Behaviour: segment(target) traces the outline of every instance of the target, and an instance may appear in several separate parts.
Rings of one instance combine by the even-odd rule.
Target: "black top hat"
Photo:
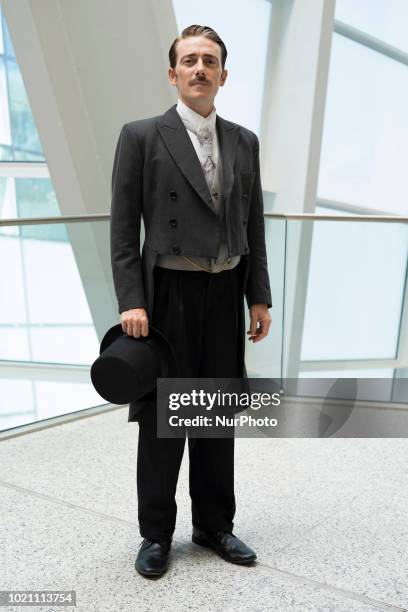
[[[147,337],[135,338],[124,333],[121,324],[117,324],[108,330],[101,342],[99,356],[92,365],[90,374],[93,385],[98,393],[108,402],[116,404],[125,404],[136,401],[156,388],[158,378],[177,377],[178,366],[175,351],[170,343],[161,331],[149,325],[149,333]]]

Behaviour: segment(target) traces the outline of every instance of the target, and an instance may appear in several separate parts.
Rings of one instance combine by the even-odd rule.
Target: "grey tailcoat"
[[[137,307],[145,307],[150,321],[152,315],[154,295],[153,270],[158,253],[193,256],[217,257],[220,237],[220,222],[195,149],[174,104],[162,115],[126,123],[120,133],[113,164],[110,238],[112,272],[119,313]],[[251,130],[217,116],[216,126],[223,169],[223,187],[229,256],[241,255],[240,270],[243,290],[248,307],[256,303],[272,305],[267,263],[259,157],[259,140]],[[141,409],[152,402],[151,397],[130,404],[129,421],[136,420]],[[245,338],[245,322],[242,308],[242,375],[246,376],[244,360]],[[140,250],[141,217],[143,218],[145,237],[141,255]]]

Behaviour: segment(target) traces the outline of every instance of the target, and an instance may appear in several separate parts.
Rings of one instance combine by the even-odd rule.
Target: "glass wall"
[[[22,76],[18,65],[5,18],[0,8],[0,199],[0,218],[6,218],[60,215],[57,199],[50,179],[42,146],[29,103]]]
[[[342,22],[346,23],[399,49],[408,52],[407,24],[408,22],[408,3],[404,0],[357,0],[336,0],[336,19]]]
[[[383,43],[391,44],[403,52],[408,50],[406,27],[408,16],[408,4],[403,0],[336,0],[336,19],[359,30],[361,35],[356,42],[353,38],[353,32],[333,35],[318,188],[318,198],[333,200],[339,203],[356,208],[356,213],[368,210],[394,214],[406,214],[408,210],[408,186],[406,170],[406,160],[408,153],[408,120],[406,110],[408,106],[408,67],[402,57],[400,62],[387,56]],[[380,44],[374,45],[366,35],[375,36]]]
[[[99,277],[92,278],[86,265],[95,234],[96,223],[91,230],[87,225],[43,224],[0,227],[0,283],[1,289],[0,312],[0,430],[105,403],[94,390],[89,380],[89,366],[99,353],[99,344],[89,304],[89,296],[100,281]],[[60,216],[58,201],[49,175],[46,160],[4,16],[0,10],[0,218],[5,219],[50,216]],[[105,222],[101,238],[106,245],[109,241],[108,226]],[[78,265],[78,252],[83,259],[82,266]]]
[[[264,342],[254,345],[247,342],[247,370],[250,377],[324,377],[370,376],[394,378],[403,372],[408,356],[406,289],[406,268],[408,244],[407,224],[385,223],[293,221],[266,218],[266,234],[273,301],[271,334]],[[118,320],[108,256],[109,222],[0,226],[0,282],[3,289],[0,305],[0,410],[2,429],[105,403],[90,385],[89,367],[99,353],[99,336]],[[334,33],[324,128],[318,194],[322,201],[315,211],[333,213],[333,208],[324,208],[323,199],[337,201],[337,211],[347,214],[369,209],[392,213],[406,211],[408,197],[405,166],[408,128],[404,111],[408,103],[407,66],[349,37]],[[60,216],[59,206],[4,18],[0,20],[0,218]],[[182,0],[173,0],[179,30],[195,22],[212,25],[223,38],[230,53],[227,60],[228,79],[215,100],[218,114],[245,126],[259,134],[272,3],[266,0],[213,2],[201,7]],[[373,1],[374,10],[364,29],[364,1],[357,12],[346,1],[337,1],[337,18],[395,45],[398,39],[395,15],[400,3],[386,3],[392,16],[382,34],[378,28],[385,25],[384,3]],[[114,315],[98,320],[106,300]],[[240,22],[230,18],[235,13],[240,13]],[[248,31],[257,33],[249,42]]]
[[[44,155],[37,130],[33,119],[22,77],[18,66],[5,19],[0,7],[1,34],[0,49],[0,161],[45,161]]]
[[[114,292],[109,269],[109,221],[94,221],[78,223],[10,226],[0,227],[0,261],[7,264],[0,267],[0,286],[4,288],[0,306],[0,429],[72,412],[107,403],[94,390],[90,380],[89,368],[99,354],[99,343],[90,306],[97,303],[99,317],[104,309],[99,300],[114,304]],[[118,322],[116,313],[112,308],[112,317],[99,323],[103,333]],[[78,267],[72,244],[84,263]],[[101,260],[99,249],[101,243],[107,251]]]
[[[408,186],[406,164],[408,153],[408,52],[406,29],[408,5],[404,0],[337,0],[330,63],[318,184],[316,213],[349,215],[369,213],[406,215],[408,211]],[[406,365],[408,344],[405,332],[407,265],[407,226],[402,224],[316,222],[305,254],[307,265],[307,290],[304,294],[304,323],[300,355],[302,376],[339,375],[354,376],[390,377],[400,375]]]
[[[304,317],[305,321],[300,355],[302,361],[347,361],[394,360],[397,356],[401,315],[401,306],[404,295],[407,256],[408,252],[408,225],[395,223],[316,221],[310,224],[313,230],[308,269],[307,287]],[[288,256],[297,251],[291,245],[301,231],[306,222],[294,221],[289,224]]]

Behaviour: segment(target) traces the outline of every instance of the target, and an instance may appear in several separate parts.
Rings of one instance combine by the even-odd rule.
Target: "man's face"
[[[221,47],[213,41],[201,36],[194,36],[179,40],[177,47],[177,62],[175,68],[169,68],[168,74],[170,82],[178,88],[181,99],[194,106],[202,106],[211,105],[217,93],[219,86],[223,86],[227,76],[227,70],[222,70],[221,61]]]

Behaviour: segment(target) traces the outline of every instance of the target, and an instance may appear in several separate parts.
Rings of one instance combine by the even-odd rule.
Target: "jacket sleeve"
[[[255,174],[248,219],[247,231],[249,250],[249,269],[245,292],[248,308],[254,304],[267,304],[268,308],[272,308],[272,301],[268,271],[265,238],[265,229],[263,199],[260,174],[259,151],[259,142],[258,138],[254,133],[253,163],[253,167]]]
[[[119,313],[132,308],[145,307],[145,300],[140,250],[140,231],[142,204],[142,179],[143,163],[139,145],[135,133],[130,130],[128,124],[124,124],[120,133],[113,162],[110,234],[111,263],[113,279],[119,309]]]

